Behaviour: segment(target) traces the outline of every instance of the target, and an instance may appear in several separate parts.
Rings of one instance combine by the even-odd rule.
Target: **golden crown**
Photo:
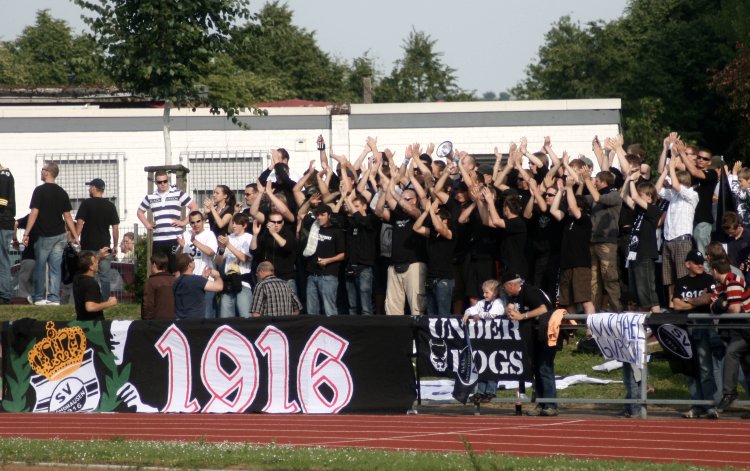
[[[86,345],[86,339],[84,331],[79,326],[63,328],[57,331],[53,322],[48,321],[46,325],[47,337],[37,342],[29,353],[28,357],[31,367],[36,373],[45,377],[49,380],[55,380],[60,379],[72,373],[79,368],[83,361]]]

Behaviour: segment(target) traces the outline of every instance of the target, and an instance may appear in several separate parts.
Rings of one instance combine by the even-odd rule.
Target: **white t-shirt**
[[[210,269],[214,269],[214,265],[213,256],[209,256],[203,253],[192,241],[192,230],[187,230],[183,235],[185,245],[183,249],[183,253],[187,253],[193,257],[195,265],[194,274],[201,275],[204,269],[207,265]],[[210,229],[204,229],[201,233],[196,235],[196,238],[200,243],[209,247],[216,253],[218,246],[217,240],[215,235]]]
[[[227,242],[247,256],[245,263],[240,263],[235,255],[227,248],[224,253],[225,261],[224,269],[226,273],[231,270],[232,265],[239,266],[239,274],[246,274],[251,272],[252,254],[251,256],[250,246],[252,239],[252,234],[246,232],[239,235],[239,236],[233,233],[228,235],[229,241]],[[243,281],[242,284],[246,287],[250,287],[249,283]]]
[[[465,313],[472,317],[477,315],[482,319],[491,319],[505,314],[504,306],[500,298],[496,298],[489,303],[483,299],[477,302],[477,304],[466,309]]]

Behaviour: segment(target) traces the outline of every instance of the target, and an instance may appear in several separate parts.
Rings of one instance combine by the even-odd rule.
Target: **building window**
[[[55,182],[68,193],[73,209],[72,213],[74,217],[81,202],[89,197],[88,188],[85,184],[95,178],[101,178],[105,183],[105,189],[104,198],[108,199],[114,203],[119,212],[123,212],[119,206],[120,192],[120,181],[119,162],[125,159],[125,153],[59,153],[37,154],[35,163],[38,173],[46,161],[55,162],[59,167],[59,174]]]
[[[212,196],[216,185],[227,185],[234,193],[237,202],[244,202],[244,189],[247,184],[254,183],[266,167],[270,157],[267,152],[257,151],[237,150],[239,151],[188,151],[180,153],[180,163],[189,169],[188,179],[193,198],[198,206],[202,208],[204,199]]]

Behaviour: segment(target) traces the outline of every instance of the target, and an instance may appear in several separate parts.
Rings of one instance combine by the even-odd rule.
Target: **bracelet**
[[[524,320],[528,319],[528,313],[524,313]]]

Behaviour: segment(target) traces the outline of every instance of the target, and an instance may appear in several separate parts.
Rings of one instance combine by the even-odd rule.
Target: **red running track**
[[[269,415],[247,414],[230,415],[102,414],[77,414],[73,422],[69,414],[4,414],[0,415],[0,437],[21,437],[35,439],[57,438],[75,440],[105,439],[116,437],[138,440],[159,440],[272,443],[296,446],[351,447],[388,450],[464,451],[463,436],[477,452],[493,452],[524,456],[543,456],[564,455],[577,458],[639,460],[654,462],[678,462],[697,465],[746,467],[750,465],[750,421],[729,420],[709,421],[705,420],[613,419],[574,417],[539,418],[506,416],[422,415]]]

